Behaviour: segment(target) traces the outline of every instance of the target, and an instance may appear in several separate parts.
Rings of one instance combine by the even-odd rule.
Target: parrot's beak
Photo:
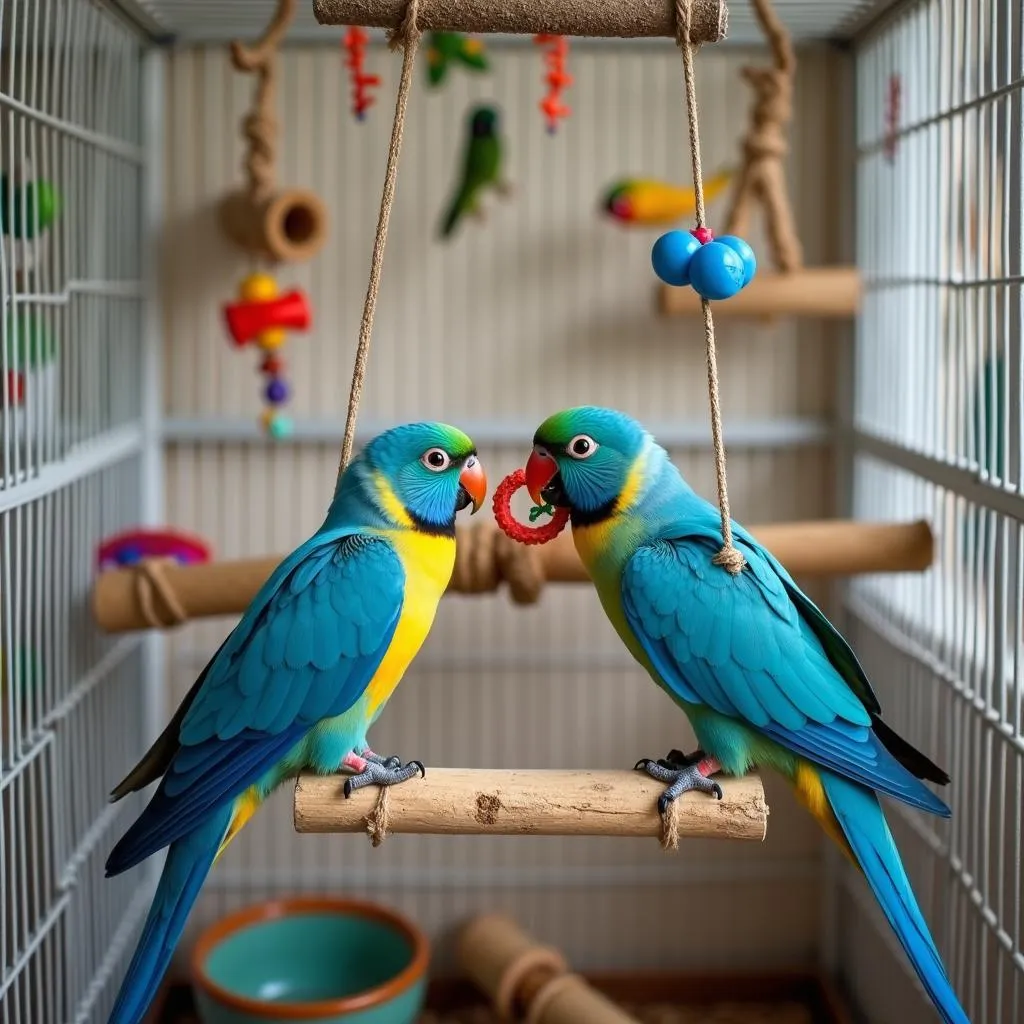
[[[479,459],[476,455],[472,455],[467,458],[459,477],[459,500],[457,506],[457,510],[465,509],[471,503],[473,507],[472,515],[480,510],[485,500],[487,492],[487,480],[485,472]]]
[[[564,504],[564,496],[556,461],[550,454],[542,449],[534,448],[527,462],[525,469],[526,488],[536,505],[557,504]]]

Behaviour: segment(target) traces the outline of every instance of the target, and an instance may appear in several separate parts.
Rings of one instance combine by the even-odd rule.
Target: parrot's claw
[[[659,760],[643,758],[636,763],[633,770],[642,770],[653,779],[668,784],[658,801],[659,813],[664,814],[670,803],[686,792],[694,790],[712,794],[720,801],[723,797],[721,786],[708,776],[721,769],[717,763],[699,751],[694,755],[684,755],[674,749],[667,757]]]
[[[421,761],[413,760],[403,766],[398,758],[391,757],[385,762],[366,759],[366,766],[363,771],[346,779],[343,789],[344,796],[348,798],[356,790],[369,785],[388,787],[405,782],[418,774],[425,779],[425,768]],[[392,760],[399,763],[391,764]]]
[[[362,754],[363,759],[371,763],[381,765],[387,768],[394,768],[401,766],[401,761],[399,757],[395,755],[385,757],[367,749]]]
[[[515,185],[510,181],[499,181],[495,187],[497,194],[503,198],[508,199],[514,197],[516,190]]]

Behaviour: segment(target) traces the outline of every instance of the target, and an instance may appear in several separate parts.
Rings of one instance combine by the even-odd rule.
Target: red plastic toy
[[[352,89],[352,108],[354,116],[360,121],[364,120],[368,109],[375,101],[375,97],[371,95],[370,90],[379,86],[382,82],[379,76],[367,73],[363,70],[365,62],[365,52],[369,37],[365,30],[356,26],[352,26],[347,29],[342,45],[346,51],[345,66],[349,69]]]
[[[897,148],[897,139],[900,123],[901,91],[901,77],[897,74],[892,74],[889,79],[885,114],[885,125],[886,129],[883,148],[885,157],[890,164],[894,162]]]
[[[549,49],[544,59],[547,70],[545,81],[548,86],[548,93],[539,105],[547,120],[548,131],[553,134],[557,130],[558,120],[570,117],[571,109],[562,102],[562,92],[573,84],[573,79],[566,69],[569,47],[569,42],[566,36],[544,34],[534,36],[533,43]]]
[[[10,406],[16,406],[21,405],[24,400],[24,393],[25,383],[24,374],[9,370],[7,373],[7,401]]]
[[[524,469],[518,469],[504,478],[495,490],[492,505],[497,524],[507,536],[516,542],[529,545],[546,543],[556,538],[568,523],[570,514],[568,509],[563,507],[534,507],[531,511],[531,521],[544,513],[551,515],[550,521],[539,527],[529,527],[519,522],[513,517],[510,506],[511,498],[514,493],[526,485],[526,478]]]
[[[260,301],[241,301],[225,306],[224,311],[228,329],[235,347],[243,347],[268,330],[277,329],[308,330],[312,319],[306,295],[298,290],[293,290],[272,299]]]
[[[180,564],[198,564],[210,561],[213,554],[209,544],[200,537],[176,530],[136,529],[125,531],[106,540],[100,545],[97,555],[97,563],[100,570],[134,564],[144,558],[167,557],[172,558]]]

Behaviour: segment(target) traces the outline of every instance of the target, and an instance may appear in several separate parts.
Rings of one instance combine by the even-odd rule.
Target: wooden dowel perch
[[[768,317],[791,315],[821,318],[849,318],[855,315],[860,305],[862,286],[860,274],[854,267],[839,266],[835,267],[806,267],[786,272],[759,271],[749,285],[726,302],[715,303],[715,316]],[[699,315],[701,311],[701,297],[692,289],[659,285],[660,311],[666,315]]]
[[[225,234],[245,251],[273,262],[308,260],[320,250],[326,240],[327,209],[317,196],[306,190],[276,188],[276,146],[278,127],[275,114],[276,84],[278,71],[277,50],[293,16],[296,0],[279,0],[275,15],[260,41],[250,49],[237,40],[230,47],[232,64],[237,71],[256,74],[257,84],[253,106],[243,121],[243,134],[248,143],[244,165],[247,187],[226,197],[220,206],[220,221]]]
[[[486,914],[472,919],[461,928],[457,937],[456,956],[460,966],[479,989],[489,998],[500,1019],[507,1021],[526,1021],[530,1024],[636,1024],[635,1019],[570,971],[564,956],[557,950],[539,944],[520,929],[516,922],[502,915]]]
[[[451,31],[470,33],[550,34],[585,37],[628,38],[677,36],[676,0],[501,0],[431,0],[420,4],[416,22],[422,30]],[[407,9],[407,0],[314,0],[313,9],[318,22],[327,25],[353,25],[394,30],[400,25]],[[718,0],[692,0],[691,40],[696,44],[713,43],[726,37],[728,12],[725,3]]]
[[[473,770],[428,767],[426,775],[388,789],[387,833],[482,835],[548,835],[662,837],[665,826],[656,806],[664,785],[639,772],[620,770]],[[718,777],[724,793],[722,801],[701,793],[686,793],[678,802],[678,836],[762,841],[766,834],[768,809],[759,777],[751,775],[740,778]],[[303,774],[295,783],[294,826],[300,833],[364,833],[379,797],[378,787],[367,787],[343,797],[344,776]]]
[[[107,632],[170,627],[195,618],[241,614],[281,560],[281,555],[261,558],[185,566],[163,561],[144,561],[133,567],[103,571],[96,580],[92,600],[96,623]],[[921,571],[932,565],[934,541],[928,522],[892,523],[828,520],[752,526],[752,533],[796,576]],[[459,530],[457,559],[449,593],[487,593],[506,583],[515,603],[528,604],[538,600],[546,582],[584,582],[588,579],[568,532],[540,548],[521,546],[509,540],[491,523]]]

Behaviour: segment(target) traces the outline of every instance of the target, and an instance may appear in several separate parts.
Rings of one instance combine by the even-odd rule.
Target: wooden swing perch
[[[270,557],[192,565],[146,560],[132,567],[103,571],[94,584],[92,603],[96,624],[110,633],[152,628],[170,628],[195,618],[241,614],[282,558]],[[881,523],[838,520],[753,526],[751,531],[796,576],[846,575],[867,573],[921,571],[932,565],[934,536],[927,522]],[[514,602],[524,605],[537,602],[547,582],[577,583],[589,580],[568,532],[542,547],[528,547],[512,542],[490,523],[459,530],[456,565],[448,592],[483,593],[496,591],[504,581]]]

